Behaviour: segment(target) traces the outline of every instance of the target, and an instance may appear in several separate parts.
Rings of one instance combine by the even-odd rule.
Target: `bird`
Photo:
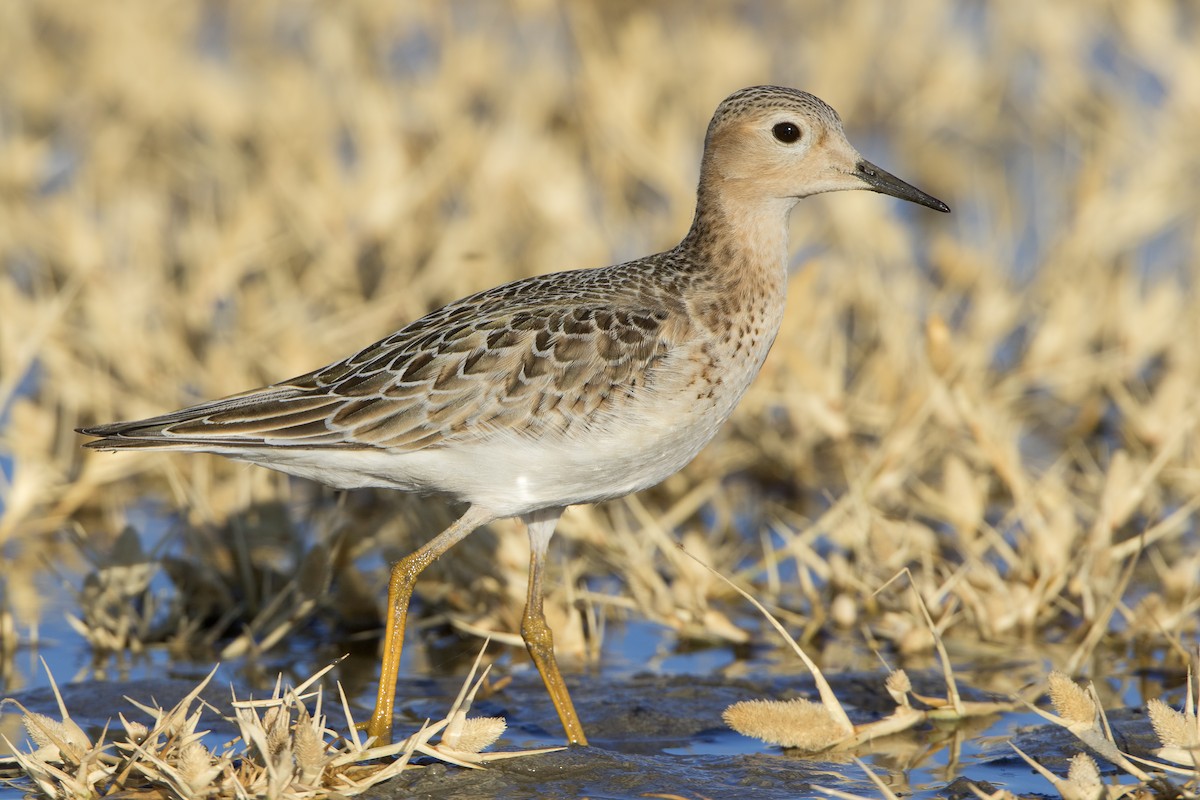
[[[421,571],[478,527],[513,516],[525,522],[531,550],[527,601],[519,630],[572,745],[589,744],[558,665],[543,608],[543,577],[547,551],[556,524],[567,506],[611,500],[651,487],[680,470],[715,436],[761,368],[783,320],[788,266],[788,216],[801,198],[843,190],[870,190],[947,213],[948,205],[868,161],[848,142],[838,112],[811,93],[779,86],[755,86],[736,91],[719,104],[706,130],[694,218],[684,238],[670,250],[611,266],[564,271],[520,279],[449,303],[341,361],[272,385],[146,419],[78,428],[96,450],[166,450],[212,453],[310,479],[344,490],[373,487],[446,496],[466,509],[449,527],[391,566],[379,681],[373,713],[362,727],[377,745],[391,740],[398,673],[411,594]]]

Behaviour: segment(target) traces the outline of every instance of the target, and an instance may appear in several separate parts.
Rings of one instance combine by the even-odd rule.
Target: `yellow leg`
[[[588,742],[557,664],[553,647],[553,635],[545,619],[543,607],[543,569],[547,548],[562,509],[548,509],[528,515],[524,518],[528,527],[531,547],[530,573],[526,607],[522,622],[521,633],[531,657],[543,680],[549,695],[553,702],[568,739],[573,744],[586,746]]]
[[[392,565],[389,583],[388,612],[385,631],[380,677],[375,708],[368,722],[359,726],[375,739],[375,745],[389,744],[392,736],[394,701],[408,608],[417,578],[424,569],[459,541],[480,526],[494,520],[495,516],[484,510],[472,506],[455,523],[415,552]]]

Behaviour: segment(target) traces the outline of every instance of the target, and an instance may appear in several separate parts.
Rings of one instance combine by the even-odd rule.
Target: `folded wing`
[[[249,447],[374,448],[405,452],[480,440],[503,433],[525,437],[568,434],[579,426],[604,425],[610,413],[655,388],[656,366],[680,339],[666,311],[610,302],[550,302],[534,307],[527,303],[482,302],[478,296],[447,306],[349,358],[316,371],[268,387],[148,419],[86,428],[80,432],[102,438],[87,445],[99,449],[186,449],[219,452]]]

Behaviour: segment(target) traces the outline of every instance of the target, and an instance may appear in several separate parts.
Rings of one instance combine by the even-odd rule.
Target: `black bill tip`
[[[950,209],[945,203],[900,179],[883,169],[863,159],[855,164],[855,173],[871,190],[922,205],[941,212],[949,213]]]

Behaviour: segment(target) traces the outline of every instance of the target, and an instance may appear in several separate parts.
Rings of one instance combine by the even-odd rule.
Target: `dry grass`
[[[278,681],[269,699],[232,698],[232,715],[224,720],[235,725],[239,735],[219,747],[211,748],[211,731],[198,729],[202,718],[218,711],[200,697],[215,673],[215,669],[169,710],[128,699],[138,713],[119,717],[124,732],[111,736],[107,727],[94,741],[72,718],[51,675],[50,681],[62,719],[27,710],[15,701],[3,701],[16,707],[34,748],[21,753],[3,735],[0,739],[15,755],[0,760],[0,775],[14,767],[41,796],[55,800],[83,800],[109,795],[136,796],[153,800],[173,798],[285,798],[289,800],[357,795],[407,770],[422,768],[410,761],[417,755],[472,769],[493,761],[551,752],[559,748],[482,754],[505,731],[504,719],[466,716],[488,670],[477,678],[482,650],[455,701],[443,720],[428,721],[418,731],[396,744],[379,745],[356,732],[346,695],[339,697],[350,731],[344,736],[328,727],[320,678],[334,666],[327,666],[298,686],[284,688]]]
[[[905,567],[944,639],[961,647],[1051,646],[1050,659],[1071,674],[1105,669],[1095,652],[1133,652],[1180,669],[1200,624],[1195,504],[1200,503],[1200,313],[1199,15],[1188,2],[809,2],[788,6],[667,3],[649,12],[632,3],[386,4],[99,4],[61,1],[0,3],[0,657],[40,614],[34,579],[43,562],[82,566],[65,530],[78,530],[106,554],[143,497],[186,513],[190,531],[236,529],[249,510],[284,503],[284,527],[313,519],[300,538],[341,554],[320,578],[351,599],[379,597],[349,566],[363,552],[402,553],[450,520],[441,502],[380,496],[343,503],[279,475],[213,458],[97,454],[81,451],[74,426],[159,412],[297,374],[352,351],[448,300],[516,277],[637,256],[675,243],[690,221],[703,124],[728,91],[760,81],[802,86],[836,106],[865,154],[950,203],[954,216],[914,214],[881,197],[844,195],[806,201],[792,219],[797,259],[786,321],[768,363],[723,434],[684,472],[636,499],[570,512],[555,546],[586,557],[565,561],[547,607],[564,653],[588,658],[605,615],[636,612],[698,639],[745,637],[726,617],[736,600],[725,586],[698,576],[670,545],[682,537],[804,632],[857,631],[901,656],[930,653],[934,641],[907,587],[887,582]],[[469,630],[516,631],[526,569],[524,536],[502,524],[465,542],[423,582],[424,609]],[[196,619],[259,620],[253,644],[298,623],[261,592],[297,590],[247,571],[245,535],[209,552],[215,606],[179,618],[202,638]],[[105,621],[112,646],[170,633]],[[306,555],[285,546],[255,561],[294,573]],[[618,596],[586,590],[586,577],[613,573],[625,584]]]

